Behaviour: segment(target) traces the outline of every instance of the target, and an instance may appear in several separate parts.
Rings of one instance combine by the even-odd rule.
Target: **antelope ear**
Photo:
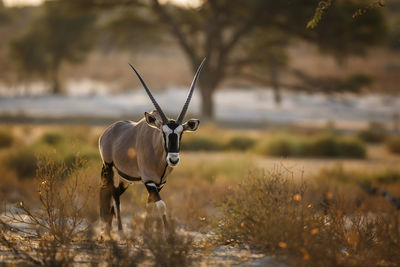
[[[157,117],[150,113],[146,112],[144,113],[146,121],[148,125],[154,128],[160,129],[161,125],[162,125],[157,119]]]
[[[200,120],[196,119],[192,119],[188,120],[184,125],[183,123],[183,130],[186,131],[196,131],[200,123]]]

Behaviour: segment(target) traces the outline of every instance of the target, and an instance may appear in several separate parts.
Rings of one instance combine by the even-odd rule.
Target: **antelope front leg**
[[[162,218],[164,225],[165,230],[168,226],[168,224],[166,214],[166,205],[164,201],[161,198],[159,194],[159,190],[158,190],[156,185],[152,182],[146,182],[145,185],[147,189],[149,194],[147,204],[146,211],[145,228],[148,229],[151,223],[150,221],[153,213],[154,207],[154,203],[158,211],[159,216]]]

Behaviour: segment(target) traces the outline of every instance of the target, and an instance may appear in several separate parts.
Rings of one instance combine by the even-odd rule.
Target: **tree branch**
[[[231,51],[242,37],[249,33],[250,33],[251,29],[255,26],[258,18],[259,12],[261,12],[261,8],[254,8],[252,13],[246,23],[237,29],[233,34],[231,39],[225,44],[224,49],[227,55],[230,51]]]
[[[164,7],[160,4],[158,0],[153,0],[153,8],[154,10],[158,15],[161,21],[162,21],[169,26],[172,34],[177,38],[179,43],[185,52],[188,57],[189,57],[193,66],[197,66],[197,65],[200,60],[196,52],[193,48],[193,46],[189,44],[189,42],[182,31],[178,25],[173,19],[167,12]]]

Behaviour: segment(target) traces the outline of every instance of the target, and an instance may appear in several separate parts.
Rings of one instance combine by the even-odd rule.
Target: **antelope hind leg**
[[[122,224],[120,208],[120,196],[124,193],[128,186],[129,185],[125,185],[121,182],[122,183],[119,183],[118,187],[113,187],[113,196],[115,207],[114,207],[116,218],[117,218],[118,228],[120,238],[122,238],[124,237]]]
[[[101,182],[102,184],[100,190],[100,217],[102,221],[105,225],[104,233],[109,239],[111,228],[113,215],[111,202],[113,194],[113,175],[112,164],[104,163],[101,174]]]

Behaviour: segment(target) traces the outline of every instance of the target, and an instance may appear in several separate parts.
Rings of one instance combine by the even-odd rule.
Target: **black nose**
[[[176,164],[179,162],[179,158],[175,159],[177,160],[172,160],[171,158],[169,159],[171,163],[175,165]]]

